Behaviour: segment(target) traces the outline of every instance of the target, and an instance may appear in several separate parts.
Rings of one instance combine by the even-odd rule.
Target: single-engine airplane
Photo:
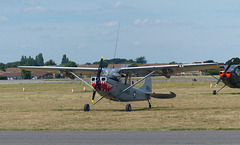
[[[220,67],[224,69],[225,70],[219,72],[220,77],[217,82],[215,86],[216,87],[219,83],[221,80],[224,84],[224,86],[217,91],[215,90],[213,91],[213,95],[215,95],[226,86],[230,87],[231,88],[240,88],[240,66],[238,65],[232,65],[234,61],[234,59],[232,59],[228,65],[227,65],[225,69],[223,68],[225,67],[223,66]]]
[[[115,68],[103,68],[103,57],[102,57],[98,68],[76,67],[62,67],[40,66],[19,66],[19,68],[28,71],[43,72],[59,74],[64,74],[72,79],[77,78],[85,83],[93,89],[92,103],[90,107],[89,103],[84,105],[84,111],[90,111],[90,108],[104,98],[110,99],[110,100],[122,102],[139,101],[144,101],[144,100],[148,101],[149,107],[151,109],[151,105],[150,101],[151,97],[161,99],[168,99],[176,97],[176,94],[172,92],[168,93],[158,93],[152,92],[151,75],[158,75],[160,74],[168,78],[173,74],[189,71],[197,71],[214,70],[218,70],[218,65],[214,63],[191,64],[169,65],[145,66],[137,67]],[[77,75],[82,75],[95,76],[91,78],[91,85]],[[133,75],[143,77],[143,78],[132,84],[131,79]],[[94,102],[96,91],[100,94],[101,98]],[[131,104],[126,104],[126,111],[131,111],[132,109]],[[144,80],[143,84],[139,89],[134,86]]]

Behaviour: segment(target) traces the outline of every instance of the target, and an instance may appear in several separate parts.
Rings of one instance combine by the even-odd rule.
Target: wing
[[[80,67],[61,67],[45,66],[19,66],[20,69],[29,71],[40,72],[50,73],[59,74],[69,74],[67,73],[72,72],[78,75],[82,75],[93,76],[97,75],[97,72],[98,68],[94,68]]]
[[[200,64],[189,64],[171,65],[163,65],[151,66],[133,67],[121,68],[122,73],[130,74],[134,74],[138,76],[144,76],[150,73],[150,72],[155,71],[153,75],[156,74],[161,74],[169,78],[172,74],[180,73],[181,72],[198,71],[215,70],[219,70],[219,66],[215,63],[202,63]]]

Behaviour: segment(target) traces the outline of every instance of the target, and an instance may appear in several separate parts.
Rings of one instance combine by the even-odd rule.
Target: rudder
[[[144,90],[146,92],[152,92],[152,84],[151,77],[149,76],[144,80],[144,84],[138,89]]]

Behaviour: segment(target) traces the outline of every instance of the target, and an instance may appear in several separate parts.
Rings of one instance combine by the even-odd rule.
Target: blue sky
[[[0,49],[1,53],[0,62],[6,63],[20,60],[22,55],[30,56],[34,57],[40,53],[43,53],[45,62],[52,58],[58,65],[61,61],[63,54],[66,54],[69,59],[80,64],[97,61],[103,56],[106,60],[113,58],[118,26],[120,23],[120,31],[116,57],[121,58],[134,59],[140,56],[145,56],[149,63],[171,62],[172,61],[188,63],[207,60],[211,59],[218,62],[225,62],[231,58],[240,56],[240,0],[147,0],[62,0],[0,0]]]

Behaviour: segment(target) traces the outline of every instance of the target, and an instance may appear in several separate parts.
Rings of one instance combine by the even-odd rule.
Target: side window
[[[239,71],[240,67],[239,65],[236,70],[237,75],[240,76],[240,69]]]

